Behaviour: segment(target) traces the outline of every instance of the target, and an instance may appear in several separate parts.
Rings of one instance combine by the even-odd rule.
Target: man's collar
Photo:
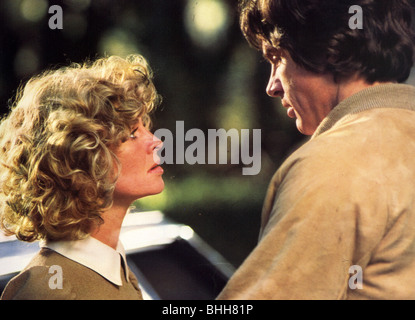
[[[413,110],[415,111],[415,87],[410,85],[390,83],[391,84],[381,84],[370,87],[360,91],[340,102],[327,116],[319,125],[311,138],[312,139],[333,127],[338,121],[346,116],[375,108],[399,108]]]
[[[93,237],[89,236],[88,238],[80,240],[70,241],[42,241],[39,246],[51,249],[64,256],[78,263],[83,265],[96,272],[108,280],[118,286],[122,286],[121,271],[121,256],[123,260],[126,280],[129,281],[127,263],[124,248],[119,240],[116,251]]]

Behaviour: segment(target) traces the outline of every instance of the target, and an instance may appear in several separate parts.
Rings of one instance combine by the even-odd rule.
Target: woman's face
[[[147,196],[160,193],[164,188],[164,182],[162,178],[163,170],[161,166],[159,166],[160,160],[155,151],[162,147],[162,142],[143,126],[141,119],[133,128],[130,137],[118,147],[115,153],[121,164],[121,172],[115,186],[114,197],[114,202],[121,201],[128,201],[130,205],[134,200]]]

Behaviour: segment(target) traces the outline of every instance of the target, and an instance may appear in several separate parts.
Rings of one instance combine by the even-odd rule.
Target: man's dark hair
[[[363,77],[370,83],[392,81],[403,82],[408,78],[414,57],[414,32],[412,22],[413,9],[408,0],[243,0],[241,4],[241,13],[240,20],[242,32],[252,46],[261,50],[263,41],[267,41],[274,47],[287,51],[295,62],[307,70],[317,73],[332,73],[335,79],[347,78],[356,74]],[[349,20],[354,15],[349,13],[349,9],[353,4],[361,7],[363,11],[363,29],[353,29],[349,27]]]

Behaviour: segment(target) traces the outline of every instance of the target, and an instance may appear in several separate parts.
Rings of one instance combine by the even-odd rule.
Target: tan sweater
[[[368,88],[341,102],[322,122],[311,139],[289,157],[273,177],[266,197],[262,214],[262,224],[259,243],[231,279],[218,298],[223,299],[415,299],[415,87],[397,84],[387,84]],[[362,279],[362,287],[355,285]],[[359,267],[362,272],[355,274]]]
[[[142,295],[137,280],[131,271],[128,272],[129,278],[128,282],[122,267],[121,274],[122,285],[120,286],[112,283],[96,272],[78,263],[73,261],[50,249],[46,248],[42,248],[23,271],[9,282],[4,291],[2,296],[2,300],[102,300],[142,300]],[[56,273],[50,273],[50,266],[60,266],[63,271],[63,281],[61,289],[54,287],[52,278]]]

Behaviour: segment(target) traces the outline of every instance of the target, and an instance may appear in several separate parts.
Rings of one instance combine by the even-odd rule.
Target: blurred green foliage
[[[303,138],[297,131],[293,122],[287,118],[278,101],[266,96],[265,91],[269,68],[259,53],[248,46],[240,31],[238,23],[237,0],[18,0],[1,0],[0,6],[0,105],[2,114],[8,111],[8,100],[15,95],[17,87],[42,70],[109,54],[126,55],[130,53],[141,53],[148,59],[155,75],[155,83],[164,100],[162,106],[154,115],[154,129],[167,128],[174,133],[176,121],[184,121],[186,131],[191,128],[198,128],[204,131],[211,128],[262,129],[262,168],[260,174],[253,176],[242,176],[241,165],[164,165],[166,188],[162,194],[137,201],[136,206],[144,210],[160,209],[173,219],[190,225],[199,235],[231,261],[235,266],[239,265],[255,245],[258,235],[262,203],[268,183],[277,167],[295,145],[301,142]],[[63,30],[52,30],[47,26],[50,15],[47,10],[52,5],[60,5],[63,10]]]

